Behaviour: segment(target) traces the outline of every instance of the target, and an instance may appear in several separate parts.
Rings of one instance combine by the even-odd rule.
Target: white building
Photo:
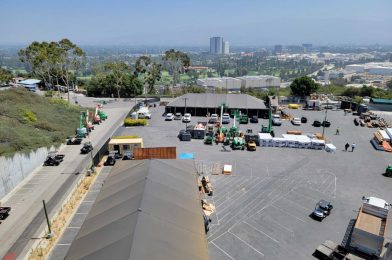
[[[223,41],[223,53],[224,55],[228,55],[230,52],[229,46],[229,42],[227,41]]]
[[[367,73],[373,75],[383,75],[385,76],[392,75],[392,62],[370,62],[372,63],[360,64],[356,64],[348,65],[345,67],[346,71],[358,73]]]
[[[240,91],[241,85],[241,80],[237,79],[238,78],[227,77],[224,77],[220,78],[210,78],[198,79],[196,84],[212,91],[216,88],[221,88],[228,91],[236,92]]]
[[[266,75],[262,75],[258,76],[248,76],[238,77],[237,79],[241,80],[241,87],[250,88],[263,88],[276,87],[280,87],[281,82],[279,77],[272,76]]]

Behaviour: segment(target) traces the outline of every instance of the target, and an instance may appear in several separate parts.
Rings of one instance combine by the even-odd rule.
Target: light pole
[[[187,99],[189,98],[186,97],[184,98],[183,98],[185,102],[184,117],[186,113],[187,103]],[[187,121],[185,121],[186,127],[185,131],[186,129],[187,131]]]
[[[327,99],[327,105],[325,109],[325,116],[323,124],[323,129],[322,136],[325,140],[324,136],[325,126],[327,118],[327,113],[329,104]]]

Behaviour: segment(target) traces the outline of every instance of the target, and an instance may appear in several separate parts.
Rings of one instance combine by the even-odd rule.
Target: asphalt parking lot
[[[203,144],[203,140],[193,140],[189,142],[180,142],[177,137],[178,131],[185,128],[181,121],[164,121],[163,107],[152,108],[153,117],[149,122],[149,127],[121,127],[116,134],[121,135],[138,135],[143,138],[145,147],[166,146],[177,146],[177,153],[194,153],[196,168],[209,176],[214,165],[233,164],[233,174],[228,176],[219,175],[210,175],[214,189],[214,195],[208,199],[215,204],[216,211],[212,218],[208,239],[211,259],[313,259],[312,254],[318,245],[328,239],[341,244],[350,220],[355,218],[361,203],[361,196],[376,196],[392,202],[392,179],[382,176],[386,166],[391,163],[392,154],[377,151],[369,144],[375,129],[356,127],[353,123],[354,116],[349,113],[346,117],[342,111],[328,111],[327,116],[332,126],[324,129],[327,143],[333,143],[337,148],[336,153],[328,153],[322,150],[316,150],[292,148],[258,147],[256,152],[242,151],[223,151],[221,144],[209,146]],[[309,122],[295,127],[288,121],[284,121],[281,127],[273,127],[277,137],[289,130],[298,130],[308,133],[322,132],[322,128],[311,127],[313,120],[324,121],[325,111],[287,110],[294,116],[306,116]],[[334,206],[333,213],[321,222],[313,220],[310,216],[316,203],[321,199],[330,200]],[[247,128],[252,128],[255,134],[259,131],[262,123],[267,124],[267,120],[260,120],[258,124],[240,125],[240,129],[245,132]],[[355,142],[357,146],[354,152],[344,152],[345,142],[351,143]],[[192,122],[207,121],[207,118],[193,118]],[[338,126],[340,130],[340,135],[334,135]]]

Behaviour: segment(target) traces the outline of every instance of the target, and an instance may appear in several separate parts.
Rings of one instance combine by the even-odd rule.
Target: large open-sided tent
[[[143,259],[195,259],[199,260],[209,259],[207,242],[204,229],[204,223],[198,190],[194,164],[192,160],[143,160],[139,161],[120,161],[115,165],[106,181],[70,249],[65,259],[114,259],[118,260],[132,259],[136,260]]]
[[[203,93],[199,94],[195,93],[189,93],[175,99],[167,105],[165,109],[167,113],[177,113],[175,112],[185,113],[185,105],[186,107],[186,112],[191,114],[193,116],[205,116],[209,113],[215,113],[219,114],[221,105],[224,104],[226,108],[223,110],[228,113],[233,114],[235,110],[242,111],[240,112],[249,116],[257,115],[259,117],[264,117],[268,116],[268,108],[265,107],[264,101],[246,94],[221,94]]]

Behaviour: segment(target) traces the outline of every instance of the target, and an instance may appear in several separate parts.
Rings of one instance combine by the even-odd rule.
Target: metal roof
[[[28,79],[21,81],[17,84],[30,85],[37,84],[41,82],[41,80],[33,79]]]
[[[189,93],[184,95],[177,98],[168,104],[167,107],[185,107],[185,97],[186,99],[187,107],[213,108],[219,107],[224,102],[229,108],[248,109],[267,109],[263,101],[250,95],[244,94],[221,94],[203,93],[199,94],[193,93]]]
[[[143,160],[141,161],[120,161],[116,164],[108,177],[70,249],[65,259],[114,259],[118,260],[132,259],[136,260],[145,259],[189,259],[200,260],[209,259],[207,241],[204,231],[204,223],[193,160]]]

